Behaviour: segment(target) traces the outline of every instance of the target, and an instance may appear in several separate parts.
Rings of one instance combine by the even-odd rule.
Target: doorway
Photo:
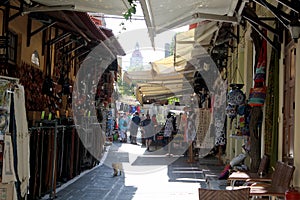
[[[292,42],[285,48],[284,73],[284,85],[283,118],[283,151],[282,160],[290,164],[294,164],[294,133],[295,111],[295,80],[296,50],[296,46],[294,42]]]

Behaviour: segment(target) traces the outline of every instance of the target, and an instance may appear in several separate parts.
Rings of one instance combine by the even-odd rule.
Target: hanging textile
[[[225,116],[226,104],[226,93],[227,83],[223,81],[221,76],[216,79],[216,80],[214,84],[214,89],[215,95],[214,93],[213,108],[214,130],[215,132],[215,145],[217,146],[226,144],[225,126],[225,122],[226,114]]]
[[[29,164],[30,160],[29,141],[29,137],[30,137],[28,129],[26,113],[25,106],[25,102],[24,87],[21,85],[17,85],[17,88],[15,88],[14,95],[14,107],[16,126],[16,136],[17,148],[18,170],[18,176],[21,183],[20,187],[21,191],[21,196],[23,197],[25,196],[27,192],[27,188],[29,184],[29,177],[30,173]]]
[[[278,155],[278,116],[279,110],[278,112],[279,104],[279,64],[278,59],[279,61],[278,55],[274,49],[272,49],[270,62],[270,66],[271,66],[268,72],[268,89],[266,97],[265,120],[265,131],[264,129],[265,135],[265,154],[270,155]],[[274,166],[278,159],[277,156],[271,156],[271,158],[270,162],[271,166]],[[273,42],[278,43],[278,41],[275,37]]]
[[[267,58],[267,40],[263,39],[259,55],[258,62],[255,69],[254,88],[259,91],[255,94],[249,95],[249,105],[252,106],[250,113],[249,132],[250,130],[250,150],[249,154],[251,159],[250,171],[257,171],[260,163],[261,157],[261,125],[263,114],[262,109],[266,96],[267,89],[265,83],[265,74]],[[264,35],[267,35],[267,31],[264,29]],[[255,74],[261,74],[258,76]]]
[[[13,161],[13,148],[11,138],[8,127],[9,127],[10,103],[11,99],[9,94],[8,92],[11,88],[11,84],[9,80],[0,79],[0,125],[1,147],[1,151],[3,151],[3,156],[1,156],[2,172],[2,183],[9,183],[13,181],[15,181],[15,175]]]
[[[13,149],[11,138],[12,137],[8,134],[7,133],[4,137],[4,148],[3,159],[2,178],[2,183],[9,183],[14,182],[16,181],[14,168]]]

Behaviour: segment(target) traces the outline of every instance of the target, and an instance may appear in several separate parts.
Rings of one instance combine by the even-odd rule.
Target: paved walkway
[[[110,147],[102,163],[91,170],[86,172],[57,189],[56,200],[124,200],[141,199],[146,200],[150,199],[163,200],[170,199],[174,200],[181,199],[198,200],[198,187],[219,189],[225,187],[227,181],[221,181],[217,179],[224,166],[220,166],[215,158],[209,159],[201,159],[197,162],[191,164],[186,162],[187,158],[175,152],[171,157],[166,155],[166,151],[162,149],[148,153],[145,148],[138,145],[134,145],[127,143],[113,143]],[[113,172],[111,164],[117,162],[122,163],[123,171],[122,175],[113,177]],[[43,199],[50,199],[46,195]]]

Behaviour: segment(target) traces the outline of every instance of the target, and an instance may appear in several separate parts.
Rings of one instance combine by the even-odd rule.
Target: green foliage
[[[119,93],[123,96],[134,96],[135,92],[134,89],[134,85],[132,84],[130,85],[125,82],[124,82],[119,78],[117,82],[118,83]]]
[[[170,46],[169,52],[170,50],[170,55],[174,55],[175,47],[175,40],[176,34],[172,39]]]
[[[128,0],[128,2],[130,6],[128,10],[123,14],[123,18],[124,17],[126,21],[128,20],[132,21],[131,20],[133,14],[136,14],[136,8],[137,6],[136,2],[135,4],[136,0]],[[120,25],[122,27],[122,31],[127,31],[126,30],[125,23],[123,22],[121,22]],[[121,32],[121,31],[119,31],[119,35]]]
[[[136,14],[136,10],[137,4],[135,2],[137,1],[133,0],[128,0],[128,2],[130,6],[130,7],[123,15],[126,20],[131,20],[132,15],[135,14]]]
[[[168,104],[173,104],[175,102],[179,102],[180,101],[179,98],[175,97],[170,97],[172,98],[168,98]]]

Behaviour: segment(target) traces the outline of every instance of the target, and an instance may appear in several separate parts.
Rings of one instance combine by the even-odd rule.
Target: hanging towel
[[[25,104],[25,96],[24,87],[21,85],[17,85],[19,86],[15,89],[14,96],[14,108],[16,125],[17,139],[16,137],[17,142],[17,146],[18,166],[18,173],[21,184],[21,196],[23,197],[26,195],[28,186],[29,185],[30,171],[29,164],[30,162],[29,157],[30,159],[29,142],[29,137],[30,139],[28,128],[26,115]]]

